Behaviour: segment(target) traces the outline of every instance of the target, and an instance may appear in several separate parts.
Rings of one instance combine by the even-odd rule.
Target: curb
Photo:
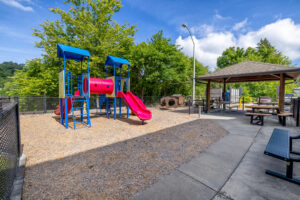
[[[16,176],[14,180],[12,192],[10,198],[12,200],[21,200],[22,198],[22,191],[24,179],[25,166],[27,158],[25,154],[22,154],[20,158],[18,160],[18,168],[16,170]]]

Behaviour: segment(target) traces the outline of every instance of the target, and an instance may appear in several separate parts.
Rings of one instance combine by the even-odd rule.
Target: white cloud
[[[30,4],[34,4],[32,0],[19,0],[17,1],[25,2]]]
[[[257,31],[248,32],[247,34],[240,36],[239,40],[237,45],[243,47],[249,47],[247,46],[255,47],[261,38],[267,38],[271,43],[273,45],[285,55],[286,55],[292,60],[300,58],[300,24],[295,24],[293,20],[289,18],[283,19],[267,25],[263,27]]]
[[[224,17],[217,13],[216,15],[215,13],[215,18],[218,19],[222,20],[223,18],[224,20]]]
[[[226,48],[233,46],[239,46],[244,48],[251,47],[255,47],[261,38],[267,38],[271,43],[273,45],[286,56],[293,60],[300,58],[300,24],[295,24],[293,20],[289,18],[286,18],[266,25],[262,27],[256,31],[252,31],[244,33],[239,33],[238,36],[234,35],[231,31],[210,32],[201,38],[194,38],[196,46],[196,50],[195,54],[198,61],[210,67],[210,70],[214,70],[216,67],[216,63],[217,59],[222,53]],[[176,39],[176,44],[181,46],[183,48],[183,52],[188,56],[192,56],[193,45],[189,37],[183,38],[180,36]]]
[[[199,36],[203,36],[213,32],[214,31],[214,27],[210,25],[204,24],[203,25],[195,27],[191,27],[191,32],[195,35]],[[185,27],[183,30],[186,31]]]
[[[231,19],[231,17],[225,16],[221,16],[223,15],[219,14],[218,10],[215,10],[215,15],[213,17],[214,20],[226,20]]]
[[[246,19],[238,23],[237,23],[233,26],[233,30],[236,31],[244,27],[247,23],[247,19],[248,21],[247,17]]]
[[[229,32],[224,32],[226,33],[211,33],[209,34],[205,37],[200,39],[194,38],[196,48],[195,52],[195,56],[197,60],[205,65],[211,66],[210,67],[211,71],[216,65],[216,59],[222,54],[223,50],[231,46],[235,46],[235,39],[233,34]],[[193,52],[193,45],[191,40],[190,37],[184,38],[183,39],[180,35],[176,40],[176,44],[181,46],[182,48],[183,46],[183,52],[187,55],[192,56]]]
[[[29,6],[25,6],[19,2],[23,2],[27,3],[32,4],[34,3],[30,0],[0,0],[0,2],[1,2],[7,5],[20,9],[24,11],[33,11],[33,8]]]

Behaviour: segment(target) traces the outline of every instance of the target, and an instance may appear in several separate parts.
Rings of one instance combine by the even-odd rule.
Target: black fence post
[[[44,92],[43,99],[43,103],[44,107],[43,105],[44,113],[47,113],[47,98],[45,93]]]
[[[190,109],[191,101],[189,97],[189,104],[188,102],[189,106],[189,116],[190,114]]]
[[[244,96],[242,102],[243,110],[244,112],[245,105],[245,101]]]
[[[299,126],[299,114],[300,108],[299,104],[300,100],[300,98],[299,96],[297,100],[296,103],[297,101],[296,106],[296,110],[297,108],[296,115],[296,126]]]
[[[2,105],[3,98],[1,96],[0,98],[0,112],[3,110]]]
[[[14,102],[16,103],[15,107],[16,115],[16,121],[17,137],[18,153],[18,157],[22,156],[21,155],[21,144],[20,129],[20,123],[19,108],[19,99],[16,95],[14,98]]]

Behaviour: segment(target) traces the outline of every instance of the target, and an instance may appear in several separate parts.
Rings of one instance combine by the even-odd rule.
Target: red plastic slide
[[[72,107],[71,104],[71,98],[68,98],[67,102],[68,106],[68,113],[70,113]],[[54,112],[56,115],[60,115],[60,102],[59,100],[59,104],[56,110],[54,110]],[[63,99],[62,103],[63,101],[63,116],[65,116],[65,100]]]
[[[135,115],[138,116],[139,119],[143,121],[145,120],[149,120],[152,118],[152,114],[150,110],[148,110],[144,104],[138,97],[134,95],[129,91],[126,92],[126,94],[121,91],[118,91],[117,93],[117,97],[119,97],[123,98],[123,99]]]
[[[68,98],[67,103],[68,113],[70,113],[72,107],[71,104],[71,98]],[[60,115],[60,100],[58,106],[56,110],[54,110],[54,112],[56,115]],[[63,98],[63,116],[65,116],[65,102]],[[80,95],[80,91],[78,90],[76,90],[74,96],[78,96]]]

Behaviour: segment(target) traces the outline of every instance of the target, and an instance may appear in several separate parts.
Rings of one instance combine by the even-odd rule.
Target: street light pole
[[[191,33],[190,30],[186,24],[182,24],[183,27],[187,29],[190,35],[191,39],[193,43],[193,81],[192,96],[192,104],[194,107],[195,99],[195,43],[194,41]]]

